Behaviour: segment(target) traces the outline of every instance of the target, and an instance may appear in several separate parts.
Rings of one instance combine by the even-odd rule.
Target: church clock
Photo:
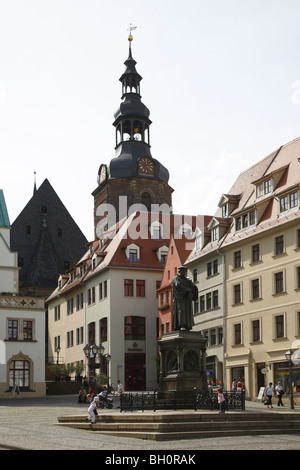
[[[139,174],[154,176],[154,165],[153,161],[149,158],[145,157],[143,157],[139,159],[138,164],[138,168]]]

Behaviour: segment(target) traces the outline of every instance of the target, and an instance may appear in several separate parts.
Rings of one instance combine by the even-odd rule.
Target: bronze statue
[[[194,324],[193,314],[192,307],[192,302],[198,299],[198,288],[190,279],[186,277],[187,269],[185,266],[181,266],[178,270],[178,274],[174,277],[172,281],[173,301],[173,309],[172,328],[174,331],[179,330],[191,330]]]

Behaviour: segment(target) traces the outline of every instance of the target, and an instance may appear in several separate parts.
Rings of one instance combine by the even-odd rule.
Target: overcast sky
[[[150,109],[152,155],[170,170],[169,184],[173,187],[173,209],[174,213],[214,215],[222,193],[227,193],[240,173],[282,145],[300,136],[300,0],[53,0],[0,0],[0,152],[1,158],[0,187],[4,192],[11,224],[32,196],[35,170],[38,188],[46,177],[89,241],[94,238],[92,192],[97,186],[97,173],[101,163],[108,163],[115,155],[115,134],[113,113],[120,104],[121,86],[119,79],[125,69],[124,62],[128,56],[128,29],[130,25],[136,26],[132,48],[138,71],[143,78],[141,85],[142,102]]]

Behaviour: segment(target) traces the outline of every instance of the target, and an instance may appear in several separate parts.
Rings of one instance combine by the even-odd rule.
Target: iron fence
[[[211,411],[219,409],[218,398],[217,393],[211,390],[205,391],[194,390],[192,391],[159,391],[155,390],[150,392],[128,393],[123,393],[120,397],[120,412],[124,411],[165,410],[192,409],[196,411],[199,410],[209,410]],[[225,391],[223,392],[225,399],[225,410],[245,410],[245,392],[239,392]]]

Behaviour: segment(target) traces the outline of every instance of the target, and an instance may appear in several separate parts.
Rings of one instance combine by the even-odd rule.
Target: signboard
[[[261,400],[264,395],[265,387],[260,387],[260,388],[257,398],[259,400]]]

